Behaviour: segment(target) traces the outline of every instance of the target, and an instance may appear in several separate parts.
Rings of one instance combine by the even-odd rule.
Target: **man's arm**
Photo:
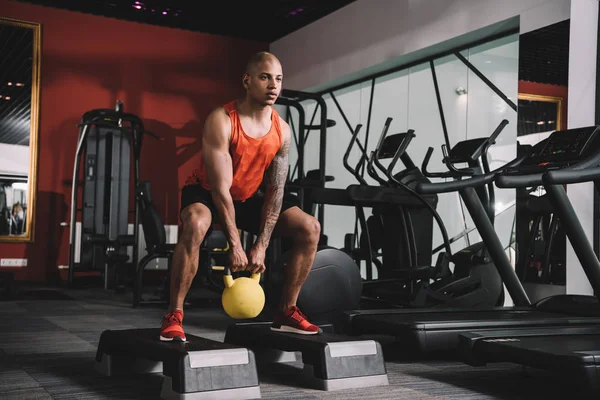
[[[279,151],[273,160],[266,174],[267,184],[261,218],[260,234],[257,239],[255,245],[263,249],[267,249],[274,227],[278,220],[282,205],[285,185],[289,166],[288,162],[288,158],[291,134],[287,123],[281,120],[282,132],[282,145]]]
[[[232,198],[230,192],[233,176],[233,169],[231,156],[229,152],[229,148],[231,127],[231,122],[228,116],[223,109],[219,108],[211,113],[206,120],[202,141],[202,151],[207,175],[211,189],[213,202],[218,213],[221,218],[221,222],[228,238],[229,243],[232,248],[241,247],[241,243],[235,221],[235,211]]]

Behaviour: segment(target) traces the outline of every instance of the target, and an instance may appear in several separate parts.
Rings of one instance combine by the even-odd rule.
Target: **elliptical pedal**
[[[218,400],[229,399],[252,399],[261,398],[260,389],[254,354],[251,350],[188,334],[186,342],[160,342],[159,337],[159,329],[134,329],[130,330],[105,330],[101,335],[96,356],[96,370],[107,376],[131,373],[163,373],[164,377],[161,395],[161,399],[212,399]]]

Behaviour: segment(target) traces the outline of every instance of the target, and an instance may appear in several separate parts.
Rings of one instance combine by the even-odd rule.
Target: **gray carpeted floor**
[[[158,399],[162,383],[162,374],[119,377],[104,377],[93,370],[96,348],[101,332],[107,329],[157,328],[164,311],[161,307],[133,309],[127,297],[100,295],[95,291],[84,290],[65,292],[75,300],[44,300],[42,296],[21,297],[15,300],[0,302],[0,399]],[[304,387],[299,377],[300,366],[296,365],[260,368],[262,399],[451,399],[554,399],[579,398],[575,385],[559,377],[509,364],[505,364],[476,368],[454,361],[419,360],[386,362],[390,386],[325,392]],[[232,321],[217,307],[186,309],[185,326],[188,333],[222,341],[226,326]]]

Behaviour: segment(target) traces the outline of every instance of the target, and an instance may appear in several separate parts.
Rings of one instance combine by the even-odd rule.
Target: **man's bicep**
[[[206,170],[211,187],[218,188],[218,187],[230,189],[232,178],[232,168],[231,157],[229,153],[229,135],[227,127],[227,121],[222,118],[211,115],[207,121],[204,131],[202,141],[202,151]]]

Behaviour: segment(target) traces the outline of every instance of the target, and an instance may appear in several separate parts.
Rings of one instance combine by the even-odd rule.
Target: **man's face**
[[[244,82],[247,90],[251,97],[258,103],[262,105],[274,105],[280,93],[282,85],[282,69],[280,64],[277,60],[269,58],[254,66],[250,73],[244,76]]]

